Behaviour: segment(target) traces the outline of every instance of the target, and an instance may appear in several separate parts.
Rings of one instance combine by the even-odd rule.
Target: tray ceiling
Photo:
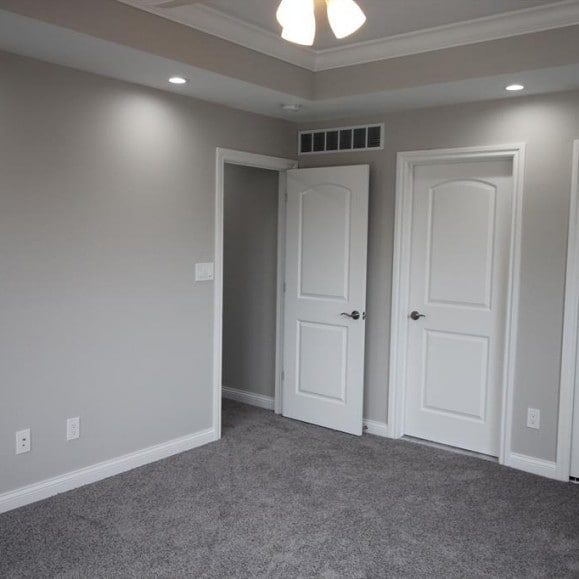
[[[313,48],[299,46],[280,39],[280,27],[275,17],[278,0],[170,0],[118,0],[118,1],[263,53],[314,71],[358,64],[512,36],[571,25],[579,22],[579,0],[357,0],[368,17],[367,23],[351,37],[338,41],[330,31],[326,16],[325,0],[315,0],[317,13],[317,33]]]
[[[504,13],[516,10],[522,10],[551,3],[554,0],[369,0],[357,0],[368,17],[366,24],[356,33],[350,37],[341,41],[336,40],[329,29],[324,8],[324,0],[317,0],[318,17],[317,21],[318,29],[314,49],[321,50],[384,38]],[[275,18],[278,0],[211,0],[207,2],[201,3],[226,15],[257,26],[272,33],[279,34],[280,27]],[[172,9],[181,12],[189,11],[193,5]],[[169,8],[168,15],[172,14]]]

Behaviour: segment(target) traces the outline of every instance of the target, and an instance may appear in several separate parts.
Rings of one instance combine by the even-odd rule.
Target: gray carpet
[[[227,401],[224,412],[224,438],[218,442],[0,516],[0,577],[348,577],[579,577],[579,487],[524,474],[486,461],[404,441],[391,441],[369,436],[357,438],[274,416],[272,413]]]

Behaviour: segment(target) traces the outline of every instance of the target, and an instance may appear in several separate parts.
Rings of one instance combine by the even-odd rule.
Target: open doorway
[[[223,292],[222,397],[228,398],[270,410],[274,409],[276,371],[276,334],[278,246],[279,172],[268,169],[226,163],[224,171]]]
[[[221,435],[221,399],[226,397],[281,412],[281,379],[284,233],[285,213],[285,171],[297,166],[297,161],[229,150],[217,149],[217,180],[215,238],[215,276],[214,395],[213,418],[217,440]]]
[[[284,416],[356,435],[362,434],[367,244],[369,181],[369,165],[294,170],[297,162],[219,149],[217,155],[214,321],[214,422],[215,440],[221,437],[221,404],[223,393],[247,403],[271,408],[272,351],[274,372],[273,409]],[[277,233],[275,227],[276,200],[271,197],[276,177],[277,173]],[[272,305],[273,284],[276,292],[275,331],[271,322],[274,316]],[[274,268],[276,272],[275,285],[271,278]],[[271,246],[277,236],[276,252]],[[270,341],[274,334],[275,352]]]

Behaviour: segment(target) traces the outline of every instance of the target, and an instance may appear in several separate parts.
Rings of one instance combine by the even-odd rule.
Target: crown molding
[[[248,48],[315,72],[361,64],[504,38],[579,24],[579,0],[564,0],[560,2],[422,30],[371,41],[320,50],[309,49],[288,43],[272,32],[223,13],[216,9],[200,4],[169,10],[160,8],[157,4],[164,0],[118,0],[118,1]]]
[[[118,1],[170,20],[234,43],[311,71],[315,70],[316,51],[286,42],[277,35],[262,28],[226,14],[208,6],[199,4],[183,6],[178,9],[164,9],[149,2],[144,4],[142,0],[118,0]]]
[[[575,25],[579,23],[579,0],[565,0],[557,4],[551,4],[442,26],[357,44],[317,51],[314,70],[320,71],[372,62],[482,42]]]

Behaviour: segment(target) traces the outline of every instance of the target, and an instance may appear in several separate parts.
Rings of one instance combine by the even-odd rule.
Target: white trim
[[[509,278],[507,291],[506,336],[505,359],[503,377],[503,395],[499,462],[511,466],[511,434],[517,334],[521,248],[522,210],[525,144],[519,144],[475,147],[398,153],[397,166],[395,227],[393,272],[388,413],[388,435],[396,439],[404,435],[404,388],[406,373],[407,327],[408,298],[409,294],[413,181],[415,166],[444,162],[492,159],[507,159],[513,162],[513,211],[511,227],[511,245],[509,263]]]
[[[225,386],[222,386],[222,396],[223,398],[236,401],[267,410],[274,410],[274,397],[255,393],[248,391],[248,390]]]
[[[506,347],[503,368],[503,388],[501,432],[499,456],[499,462],[511,466],[509,460],[512,444],[512,430],[514,407],[514,392],[518,335],[518,312],[519,308],[522,235],[524,183],[525,161],[525,145],[521,144],[518,151],[514,152],[512,158],[513,181],[514,195],[511,229],[511,251],[509,261],[509,277],[507,291],[507,300],[505,338]]]
[[[547,4],[526,9],[425,29],[366,42],[318,51],[315,60],[315,71],[320,71],[395,58],[482,42],[495,40],[568,26],[579,23],[579,3],[575,0],[569,0],[556,4]]]
[[[280,172],[280,186],[278,193],[280,200],[278,211],[278,224],[285,221],[285,185],[282,185],[281,173],[297,167],[297,161],[293,160],[222,148],[216,148],[216,186],[215,193],[214,288],[213,352],[213,428],[217,439],[221,438],[222,361],[223,288],[223,226],[224,172],[226,163],[272,170]],[[279,258],[284,252],[284,232],[278,227],[278,268],[277,277],[278,281],[277,296],[276,331],[276,363],[275,406],[276,412],[281,412],[281,382],[283,345],[282,341],[283,331],[282,323],[283,319],[283,286],[279,283],[283,276],[283,263]]]
[[[276,368],[274,390],[274,412],[277,414],[282,414],[282,392],[283,382],[282,378],[283,372],[284,333],[283,331],[284,315],[285,293],[284,289],[285,267],[285,246],[286,214],[286,201],[287,179],[280,173],[279,177],[278,194],[277,250],[276,296],[276,335],[275,368]],[[297,166],[297,162],[295,162],[293,167]]]
[[[559,419],[557,445],[557,454],[558,476],[561,480],[568,480],[570,473],[573,429],[573,421],[579,421],[579,416],[573,417],[575,385],[577,381],[576,369],[577,364],[579,321],[578,322],[579,310],[578,304],[579,296],[579,140],[575,140],[573,148],[572,164],[572,179],[570,199],[569,224],[565,296],[561,372],[559,400]]]
[[[508,461],[505,461],[505,465],[520,470],[537,475],[553,479],[559,479],[557,463],[512,452],[510,453]]]
[[[254,393],[247,390],[226,386],[222,386],[222,394],[223,398],[236,401],[267,410],[275,410],[274,397]],[[367,419],[363,419],[364,433],[386,438],[388,437],[388,429],[386,423]]]
[[[556,4],[547,4],[524,9],[373,40],[319,50],[294,45],[284,41],[275,33],[226,14],[214,8],[203,5],[187,6],[186,10],[167,10],[154,5],[146,5],[140,0],[118,0],[124,3],[256,51],[312,71],[319,71],[383,60],[504,38],[579,24],[579,2],[575,0],[565,0]]]
[[[283,41],[280,35],[224,13],[212,7],[202,4],[189,7],[188,14],[179,20],[183,23],[212,35],[289,63],[311,70],[314,62],[316,53],[313,49]],[[156,14],[162,13],[159,9]]]
[[[215,433],[212,428],[178,438],[112,459],[105,461],[14,490],[0,495],[0,513],[24,506],[79,487],[99,481],[110,477],[204,445],[215,440]]]
[[[187,10],[172,11],[153,5],[145,5],[139,0],[118,0],[124,3],[217,37],[261,53],[312,71],[315,65],[316,51],[312,49],[287,42],[281,39],[280,35],[227,14],[209,6],[203,5],[187,6]]]
[[[383,422],[367,419],[363,419],[364,433],[369,434],[381,437],[388,438],[389,436],[387,424]]]

